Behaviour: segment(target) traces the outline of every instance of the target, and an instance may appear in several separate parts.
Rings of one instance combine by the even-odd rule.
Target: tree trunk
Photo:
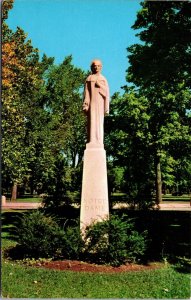
[[[158,155],[156,155],[155,164],[155,170],[156,180],[155,184],[156,188],[156,203],[158,204],[162,202],[162,180],[161,171],[160,156]]]
[[[30,193],[33,197],[34,191],[34,185],[33,178],[30,183]]]
[[[17,183],[14,183],[12,189],[11,201],[16,201],[17,197]]]

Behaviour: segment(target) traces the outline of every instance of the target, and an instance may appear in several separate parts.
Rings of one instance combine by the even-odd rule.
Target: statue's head
[[[97,59],[94,59],[91,63],[90,68],[91,66],[91,70],[93,74],[97,74],[101,72],[102,68],[102,64],[101,60]]]

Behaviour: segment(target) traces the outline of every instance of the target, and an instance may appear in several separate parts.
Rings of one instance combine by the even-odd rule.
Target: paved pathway
[[[190,202],[181,202],[177,203],[168,201],[167,203],[166,201],[164,202],[157,207],[156,205],[156,209],[170,211],[174,210],[175,211],[190,211],[191,213],[191,207]],[[122,203],[119,203],[115,204],[113,208],[115,209],[122,208],[128,208],[128,204]]]
[[[166,201],[159,205],[159,210],[165,210],[183,211],[190,211],[191,213],[191,206],[189,202],[181,202],[177,203],[168,201],[167,203]],[[18,202],[7,202],[1,206],[2,208],[2,210],[11,209],[36,209],[43,206],[42,205],[41,203],[36,203]],[[117,204],[113,207],[115,208],[124,207],[124,208],[128,207],[127,204]]]
[[[191,211],[191,206],[190,202],[174,203],[176,202],[164,202],[159,205],[159,209],[162,210],[168,210],[183,211]]]
[[[3,204],[2,203],[2,207],[1,205],[2,210],[9,209],[36,209],[43,206],[42,205],[41,203],[22,202],[7,202]]]

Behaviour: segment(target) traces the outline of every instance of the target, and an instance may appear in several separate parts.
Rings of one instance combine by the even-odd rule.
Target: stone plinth
[[[3,194],[1,197],[1,203],[2,205],[6,205],[6,198]]]
[[[99,145],[90,143],[86,145],[86,149],[84,153],[83,177],[82,182],[81,206],[80,217],[80,224],[82,230],[88,225],[95,221],[101,221],[109,217],[108,189],[107,176],[106,156],[106,152],[104,149],[103,145]]]

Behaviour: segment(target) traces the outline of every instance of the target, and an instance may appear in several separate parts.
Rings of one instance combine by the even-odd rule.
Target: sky
[[[58,64],[62,62],[66,56],[71,55],[73,58],[72,63],[85,71],[89,70],[91,61],[96,58],[101,59],[103,66],[102,73],[108,80],[111,95],[115,92],[124,92],[120,87],[126,85],[126,71],[128,67],[128,54],[126,48],[140,41],[136,36],[136,31],[131,29],[136,19],[136,13],[141,9],[140,0],[15,0],[13,8],[9,13],[7,22],[10,28],[14,31],[18,25],[28,34],[27,38],[31,40],[33,47],[38,48],[42,57],[44,52],[47,56],[55,57],[55,63]]]

